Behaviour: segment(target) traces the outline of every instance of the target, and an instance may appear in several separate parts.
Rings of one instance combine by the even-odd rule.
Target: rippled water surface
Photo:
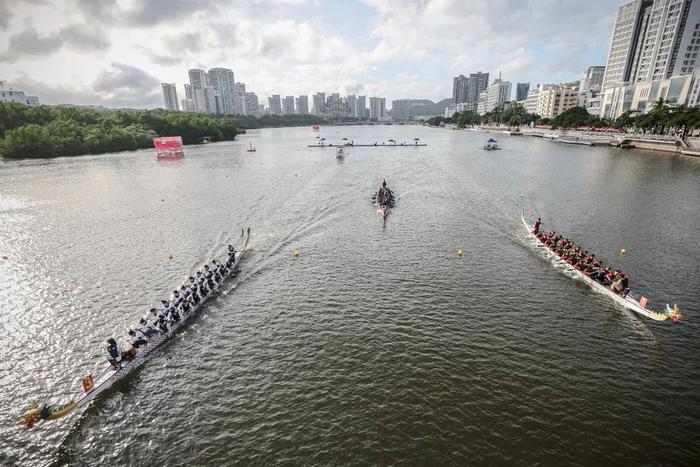
[[[428,147],[350,148],[344,161],[337,161],[333,150],[305,148],[316,139],[310,128],[260,130],[241,137],[240,141],[188,147],[185,160],[163,164],[149,151],[46,160],[0,161],[0,257],[0,408],[0,463],[7,465],[340,464],[697,465],[700,458],[700,159],[606,148],[572,147],[532,138],[501,136],[502,152],[479,151],[488,134],[414,127],[324,127],[321,134],[331,142],[346,137],[358,143],[419,137]],[[125,334],[138,318],[205,261],[224,254],[227,243],[239,241],[241,227],[253,228],[251,246],[239,270],[191,323],[141,369],[75,415],[25,431],[17,417],[31,400],[65,402],[80,386],[80,378],[103,365],[105,339]],[[658,306],[678,302],[686,313],[682,324],[658,323],[628,312],[553,268],[531,245],[519,217],[523,207],[541,215],[545,225],[565,234],[632,276],[631,286]],[[385,224],[369,202],[385,175],[398,203]],[[244,151],[251,139],[258,153]]]

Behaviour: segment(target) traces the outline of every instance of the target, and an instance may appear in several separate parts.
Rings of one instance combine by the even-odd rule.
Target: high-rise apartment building
[[[192,98],[194,103],[195,111],[200,112],[207,112],[207,100],[205,96],[204,89],[207,85],[206,71],[199,69],[192,69],[188,72],[190,84],[192,91]]]
[[[191,84],[184,84],[185,94],[185,98],[181,100],[182,106],[182,110],[186,112],[195,112],[196,108],[194,102],[194,96]]]
[[[308,97],[307,95],[301,95],[296,98],[296,110],[298,114],[309,114]]]
[[[605,74],[606,66],[591,66],[585,71],[584,76],[580,83],[579,88],[582,91],[588,91],[590,90],[600,92]]]
[[[489,84],[489,73],[478,72],[470,74],[467,90],[467,98],[466,103],[471,106],[472,110],[476,110],[477,105],[480,93],[488,88]]]
[[[241,82],[236,82],[233,86],[233,114],[242,115],[247,115],[246,96],[246,91],[245,84]]]
[[[479,99],[479,94],[488,87],[489,73],[478,72],[470,74],[468,78],[463,75],[453,78],[453,104],[465,103],[468,105],[465,107],[476,112]]]
[[[312,101],[313,99],[313,114],[318,116],[322,116],[326,113],[325,104],[326,100],[325,93],[319,92],[314,95]]]
[[[357,97],[356,106],[354,113],[357,118],[363,119],[367,118],[366,97],[367,96],[361,95]]]
[[[178,99],[176,89],[175,83],[161,83],[164,97],[165,107],[168,110],[179,111]]]
[[[469,79],[463,75],[458,76],[453,78],[453,104],[463,103],[467,101],[467,90]]]
[[[294,96],[286,96],[282,101],[282,112],[283,114],[288,115],[295,114]]]
[[[261,114],[258,109],[259,107],[259,103],[257,95],[253,92],[245,92],[244,96],[245,102],[245,109],[246,115],[251,115],[260,118]]]
[[[486,113],[490,112],[510,100],[512,89],[512,85],[509,81],[504,81],[499,77],[487,88],[486,95],[486,104],[482,107],[481,112]]]
[[[517,83],[516,88],[516,101],[519,102],[523,102],[527,100],[528,94],[530,87],[530,83]]]
[[[205,86],[203,92],[205,103],[205,112],[211,114],[223,114],[223,104],[221,96],[218,90],[211,86]]]
[[[386,99],[377,97],[370,97],[369,110],[369,118],[372,120],[380,120],[385,118],[386,114]]]
[[[348,117],[357,118],[356,112],[357,104],[357,96],[355,95],[348,95],[345,100],[346,106],[345,113],[346,113]]]
[[[604,89],[626,84],[643,83],[691,73],[700,63],[698,59],[696,45],[698,36],[696,27],[700,22],[700,0],[635,0],[619,7],[613,31],[603,85]]]
[[[609,118],[615,118],[627,111],[645,112],[655,100],[663,98],[672,102],[687,103],[693,74],[700,64],[700,0],[634,0],[619,7],[613,32],[602,88],[600,115]]]
[[[280,95],[273,95],[270,97],[268,97],[269,106],[269,110],[270,114],[275,115],[281,115],[282,113],[281,100]]]
[[[695,27],[700,21],[700,2],[696,0],[654,0],[649,12],[649,18],[647,28],[639,37],[639,41],[636,45],[639,49],[639,58],[633,78],[631,82],[646,82],[666,79],[674,75],[691,73],[698,62],[697,55],[692,57],[695,40],[691,45],[691,40],[697,37],[697,31]]]
[[[233,71],[226,68],[210,68],[207,73],[208,82],[209,86],[215,89],[220,103],[220,108],[218,113],[229,115],[236,113],[234,107],[234,84],[235,84]]]
[[[601,100],[599,95],[601,91],[605,72],[605,66],[591,66],[585,71],[584,76],[579,85],[579,96],[577,105],[584,108],[593,115],[597,115],[600,110],[600,104]]]

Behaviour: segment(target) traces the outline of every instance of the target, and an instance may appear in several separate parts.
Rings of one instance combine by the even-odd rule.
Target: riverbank
[[[212,142],[233,140],[247,129],[294,126],[327,123],[323,119],[309,115],[269,115],[261,117],[213,115],[189,112],[177,112],[161,110],[120,110],[57,106],[44,106],[30,107],[14,103],[0,103],[0,156],[25,159],[88,155],[153,148],[153,138],[161,136],[181,136],[184,145],[199,144],[207,140]]]
[[[495,133],[536,137],[548,139],[561,144],[592,146],[610,146],[628,149],[640,149],[700,157],[700,141],[696,138],[690,138],[686,141],[678,137],[661,135],[645,135],[634,133],[605,133],[585,131],[556,129],[499,127],[487,126],[474,126],[466,130],[479,131],[487,133]]]

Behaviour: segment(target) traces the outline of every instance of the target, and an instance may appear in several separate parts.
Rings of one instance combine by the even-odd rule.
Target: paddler
[[[142,318],[141,318],[139,323],[140,325],[139,331],[145,335],[146,339],[148,339],[152,336],[156,334],[158,334],[158,332],[153,326],[149,325],[148,321],[146,319]]]
[[[128,340],[133,347],[137,349],[143,345],[147,345],[147,340],[145,335],[141,331],[137,330],[130,330],[128,333],[129,337]]]
[[[122,352],[114,338],[109,338],[107,341],[108,345],[107,350],[109,356],[108,360],[112,365],[116,370],[121,366],[120,363],[122,360]]]

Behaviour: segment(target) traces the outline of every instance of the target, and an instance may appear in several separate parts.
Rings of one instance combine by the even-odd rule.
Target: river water
[[[233,142],[187,147],[185,160],[159,163],[151,151],[68,158],[0,162],[0,408],[0,465],[402,464],[523,465],[696,464],[700,459],[700,159],[620,149],[567,146],[535,138],[497,136],[504,150],[489,152],[478,149],[491,134],[410,126],[322,127],[326,141],[353,140],[357,143],[420,138],[428,147],[350,148],[344,161],[336,161],[334,150],[306,148],[317,136],[308,128],[255,130]],[[18,424],[18,416],[31,401],[66,402],[79,387],[82,376],[103,366],[105,339],[124,335],[140,316],[207,260],[225,255],[226,244],[240,242],[240,229],[249,225],[254,235],[238,272],[189,325],[140,369],[77,414],[27,430]],[[544,225],[563,233],[630,275],[633,290],[645,294],[657,308],[676,301],[686,313],[682,324],[658,323],[625,310],[558,271],[531,246],[520,218],[522,207],[542,216]],[[369,201],[384,176],[397,196],[397,205],[385,224]],[[245,152],[250,140],[258,152]]]

